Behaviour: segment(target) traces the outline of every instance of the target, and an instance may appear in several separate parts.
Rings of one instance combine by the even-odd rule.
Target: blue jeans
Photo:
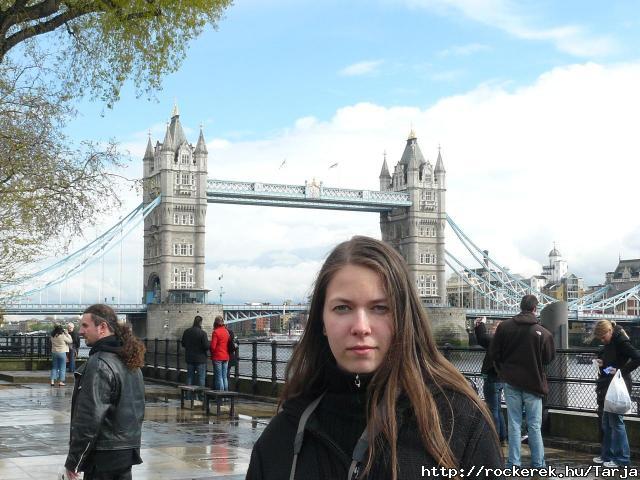
[[[52,352],[52,360],[51,381],[59,380],[60,382],[64,382],[66,377],[66,352]]]
[[[484,378],[483,390],[485,401],[493,417],[495,427],[499,437],[499,440],[502,441],[507,438],[507,431],[505,421],[501,409],[501,397],[504,386],[502,382],[496,382],[492,376],[488,376]]]
[[[228,366],[228,361],[213,361],[214,371],[214,390],[228,390],[228,380],[227,376]]]
[[[203,387],[205,386],[206,374],[206,363],[187,363],[187,385],[197,385]],[[190,398],[190,395],[187,396]],[[193,382],[196,381],[196,383]]]
[[[545,466],[544,453],[544,447],[541,433],[542,413],[542,397],[514,387],[506,383],[504,383],[504,390],[507,407],[509,423],[508,434],[508,459],[505,467],[521,466],[520,454],[521,442],[521,428],[523,408],[525,412],[526,417],[529,447],[531,452],[531,467],[538,468]]]
[[[630,452],[628,439],[622,415],[609,412],[603,412],[602,422],[603,432],[603,436],[601,454],[601,458],[605,461],[612,461],[619,465],[630,465]]]

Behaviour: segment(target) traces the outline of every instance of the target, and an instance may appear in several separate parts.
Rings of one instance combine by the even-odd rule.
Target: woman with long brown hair
[[[418,478],[441,467],[454,469],[446,473],[459,478],[481,468],[498,468],[503,465],[500,450],[490,414],[465,379],[438,351],[425,313],[404,261],[394,249],[379,240],[358,236],[337,246],[329,255],[319,273],[315,284],[305,331],[289,362],[278,415],[270,422],[253,449],[247,479],[391,479]]]

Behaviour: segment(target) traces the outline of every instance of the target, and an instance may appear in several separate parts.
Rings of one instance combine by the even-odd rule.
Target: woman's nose
[[[367,335],[371,332],[370,328],[370,324],[367,311],[364,309],[356,309],[354,318],[354,322],[351,329],[352,334],[357,335]]]

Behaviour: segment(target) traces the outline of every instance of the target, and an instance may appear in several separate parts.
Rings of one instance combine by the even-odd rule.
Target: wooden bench
[[[204,387],[191,385],[179,385],[180,393],[181,408],[184,408],[185,398],[186,393],[189,392],[191,393],[190,398],[190,404],[191,409],[194,409],[194,404],[196,393],[204,391]]]
[[[207,415],[211,414],[210,413],[210,401],[215,399],[216,403],[216,416],[220,416],[221,400],[226,398],[230,399],[230,407],[229,414],[230,418],[235,418],[235,402],[238,397],[238,393],[231,391],[205,390],[204,395],[204,407]]]

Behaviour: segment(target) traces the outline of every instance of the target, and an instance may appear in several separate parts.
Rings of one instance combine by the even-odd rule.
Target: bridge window
[[[193,244],[181,243],[173,243],[173,252],[174,256],[194,256],[194,251]]]
[[[436,257],[435,253],[431,252],[421,252],[419,258],[419,263],[422,264],[428,264],[432,265],[436,264]]]
[[[181,156],[181,164],[188,164],[189,162],[189,154],[187,153],[183,153]]]

